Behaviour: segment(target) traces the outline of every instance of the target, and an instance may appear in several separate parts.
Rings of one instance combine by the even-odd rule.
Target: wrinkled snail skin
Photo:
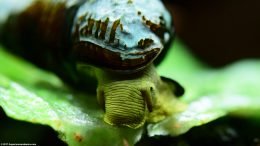
[[[84,89],[88,92],[93,91],[97,93],[97,100],[103,108],[105,112],[104,121],[112,125],[116,125],[127,126],[131,128],[138,128],[144,125],[147,120],[149,113],[153,111],[156,100],[160,95],[160,91],[164,82],[156,72],[153,62],[163,50],[169,49],[164,47],[172,40],[172,33],[171,16],[159,0],[0,0],[0,43],[9,51],[24,58],[29,61],[42,68],[53,72],[59,76],[64,82],[76,88]],[[176,93],[183,94],[179,89]],[[171,86],[177,85],[176,81]],[[181,88],[181,86],[175,86]]]
[[[153,105],[156,100],[159,91],[157,89],[161,86],[162,82],[153,65],[150,65],[145,69],[140,72],[133,74],[129,74],[129,75],[117,73],[101,70],[97,70],[98,86],[97,90],[98,100],[101,106],[104,108],[105,112],[104,120],[108,123],[114,125],[121,125],[130,127],[135,129],[140,127],[144,124],[147,119],[148,114],[153,111]]]

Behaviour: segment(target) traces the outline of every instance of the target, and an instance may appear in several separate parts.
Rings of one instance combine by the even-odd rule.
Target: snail
[[[171,90],[175,98],[183,95],[184,89],[178,82],[158,75],[154,63],[159,62],[167,50],[172,39],[173,33],[170,14],[159,0],[50,0],[2,0],[0,4],[0,42],[9,51],[24,58],[29,61],[42,68],[53,72],[61,78],[67,84],[77,88],[89,91],[96,91],[97,100],[104,111],[104,121],[108,124],[133,128],[138,128],[144,125],[148,118],[150,113],[154,111],[156,102],[160,96],[162,90]],[[13,1],[17,2],[17,4],[12,4]]]

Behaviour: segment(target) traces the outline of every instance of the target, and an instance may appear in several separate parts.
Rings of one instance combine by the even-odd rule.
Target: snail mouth
[[[138,50],[133,51],[129,52],[125,52],[123,51],[119,52],[115,50],[104,48],[93,43],[84,41],[82,41],[73,46],[75,47],[73,49],[73,54],[76,60],[80,62],[90,64],[98,67],[102,67],[113,70],[120,71],[135,71],[143,69],[145,67],[154,60],[161,50],[161,48],[153,48]]]
[[[104,96],[106,100],[105,105],[105,109],[106,113],[104,118],[107,123],[111,123],[112,124],[130,126],[128,127],[136,128],[136,127],[144,122],[145,118],[144,119],[145,113],[145,107],[146,105],[143,97],[141,91],[136,88],[132,85],[127,82],[115,82],[106,87],[105,93],[104,91]]]

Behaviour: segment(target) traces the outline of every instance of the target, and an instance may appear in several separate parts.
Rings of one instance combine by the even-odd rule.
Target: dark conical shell
[[[135,72],[141,70],[154,61],[163,50],[166,50],[165,45],[171,41],[172,32],[171,19],[170,14],[159,0],[64,0],[25,0],[21,1],[17,0],[17,5],[13,5],[13,1],[5,0],[0,0],[0,43],[10,51],[21,56],[39,66],[43,68],[54,72],[69,82],[76,82],[84,80],[77,73],[76,65],[78,62],[92,66],[108,69],[121,72]]]

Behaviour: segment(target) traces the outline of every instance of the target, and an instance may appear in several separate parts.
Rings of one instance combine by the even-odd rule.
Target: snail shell
[[[74,29],[75,41],[74,50],[73,50],[79,61],[89,63],[101,67],[112,70],[134,72],[144,68],[149,64],[161,53],[164,48],[164,45],[170,41],[171,33],[171,19],[170,15],[159,0],[137,0],[133,1],[125,0],[99,0],[97,1],[88,1],[79,8],[75,21]]]

